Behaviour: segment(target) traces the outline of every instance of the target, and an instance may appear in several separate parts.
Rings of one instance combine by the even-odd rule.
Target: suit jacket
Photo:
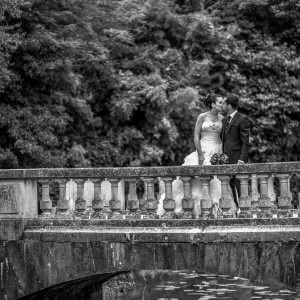
[[[229,164],[236,164],[240,159],[246,163],[248,160],[249,138],[250,136],[250,123],[248,118],[244,115],[238,112],[237,112],[232,119],[226,127],[226,118],[223,118],[222,122],[222,126],[221,137],[222,141],[223,153],[227,154],[229,162]]]

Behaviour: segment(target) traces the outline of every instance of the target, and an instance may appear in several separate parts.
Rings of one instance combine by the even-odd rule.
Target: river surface
[[[127,275],[125,279],[119,280],[117,284],[121,291],[113,299],[124,300],[169,300],[228,299],[244,300],[253,299],[260,299],[264,300],[268,299],[279,300],[296,299],[300,300],[300,296],[297,296],[296,290],[284,287],[280,284],[268,285],[260,283],[254,283],[247,279],[222,275],[209,274],[186,271],[141,271]],[[109,281],[107,286],[109,288]]]

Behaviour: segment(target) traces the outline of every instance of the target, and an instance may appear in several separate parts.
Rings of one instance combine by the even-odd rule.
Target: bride
[[[221,115],[224,99],[219,96],[209,94],[204,101],[205,105],[209,110],[199,115],[196,122],[194,133],[194,140],[196,151],[185,157],[183,165],[211,165],[210,160],[211,156],[215,153],[222,153],[222,144],[220,136],[222,128],[222,122],[223,116]],[[194,200],[194,213],[198,218],[201,213],[201,206],[200,201],[202,193],[202,186],[199,179],[193,179],[191,193]],[[221,183],[219,179],[215,178],[210,181],[209,190],[212,206],[218,210],[219,208],[219,200],[221,197]],[[179,180],[175,180],[172,185],[173,195],[176,205],[175,213],[179,213],[181,209],[181,201],[183,197],[183,183]],[[158,213],[160,216],[164,214],[163,204],[163,200],[166,194],[162,194],[159,200]],[[232,200],[232,210],[235,210],[235,205]]]

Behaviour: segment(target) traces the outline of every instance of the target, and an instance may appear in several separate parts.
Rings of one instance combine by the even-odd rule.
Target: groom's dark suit
[[[246,116],[238,112],[236,112],[232,119],[228,123],[228,118],[223,118],[222,122],[222,126],[221,137],[222,141],[223,153],[227,154],[228,158],[229,164],[237,164],[239,160],[246,163],[248,160],[249,138],[250,132],[250,122]],[[235,192],[235,187],[240,197],[240,182],[234,177],[230,180],[230,185],[233,191],[235,201],[238,206],[237,198]]]
[[[232,119],[227,125],[227,118],[223,118],[222,123],[222,127],[221,136],[223,148],[223,153],[227,154],[229,160],[229,164],[236,164],[240,160],[246,163],[248,159],[249,138],[250,130],[250,122],[246,116],[238,112],[237,111]]]

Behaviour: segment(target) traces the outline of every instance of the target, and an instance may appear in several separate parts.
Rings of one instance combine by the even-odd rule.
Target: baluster
[[[231,205],[233,202],[233,197],[231,193],[229,192],[230,184],[229,186],[230,177],[228,176],[218,176],[218,178],[221,182],[221,198],[219,202],[220,202],[220,207],[222,211],[222,214],[224,218],[232,218],[233,216],[231,209],[232,208]]]
[[[192,199],[191,192],[191,182],[192,178],[190,177],[181,177],[180,179],[183,183],[183,188],[184,196],[182,200],[182,209],[180,213],[177,214],[180,216],[182,215],[183,220],[184,219],[192,219],[194,216],[193,212],[194,206],[194,200]]]
[[[291,174],[288,179],[288,195],[292,202],[293,198],[293,195],[291,191],[290,182],[290,181],[293,176],[293,174]]]
[[[75,179],[74,181],[77,185],[77,198],[75,202],[76,215],[78,216],[82,216],[86,209],[86,202],[84,198],[84,184],[85,180],[83,179]]]
[[[277,218],[278,216],[278,212],[276,200],[277,196],[274,190],[274,182],[275,174],[270,174],[268,178],[268,197],[270,198],[272,209],[271,211],[273,212],[273,219],[274,217]]]
[[[145,204],[147,200],[148,197],[147,192],[148,194],[147,189],[147,182],[143,179],[142,179],[144,186],[144,193],[141,199],[140,198],[140,202],[139,205],[141,210],[145,210]]]
[[[116,219],[122,219],[123,217],[121,213],[120,214],[121,206],[121,202],[119,198],[118,197],[118,184],[120,180],[120,179],[115,178],[111,178],[107,180],[111,183],[111,199],[109,202],[109,206],[112,212],[111,218]]]
[[[277,177],[279,178],[280,184],[280,196],[278,199],[278,207],[281,209],[291,209],[291,199],[289,195],[289,185],[288,183],[290,174],[278,174]]]
[[[94,211],[92,215],[93,218],[106,219],[108,219],[109,215],[111,212],[109,208],[106,209],[108,210],[104,210],[104,202],[101,198],[101,184],[102,180],[100,179],[91,179],[91,180],[94,184],[94,196],[92,202],[92,207]]]
[[[91,179],[91,180],[94,184],[94,197],[92,203],[93,210],[96,212],[98,212],[102,210],[104,205],[103,201],[101,201],[101,184],[102,180],[98,179]]]
[[[165,198],[163,201],[163,207],[165,210],[165,212],[163,216],[162,215],[162,219],[173,219],[175,214],[174,215],[175,206],[175,202],[173,198],[172,187],[173,178],[171,177],[162,177],[163,182],[164,180],[165,188]]]
[[[258,206],[258,202],[260,195],[258,192],[258,187],[257,174],[252,174],[251,179],[251,195],[250,193],[251,201],[251,206],[254,207]]]
[[[275,206],[276,206],[276,195],[274,191],[274,179],[275,175],[273,174],[271,174],[268,179],[268,196],[270,199],[272,205]]]
[[[260,214],[261,217],[272,217],[273,215],[274,214],[270,211],[266,211],[273,207],[270,199],[268,196],[268,180],[269,176],[265,174],[263,174],[258,176],[260,183],[260,193],[259,204],[259,208],[263,210]]]
[[[241,192],[241,196],[239,199],[239,207],[241,211],[239,215],[240,218],[245,218],[250,216],[249,211],[251,207],[251,198],[249,197],[248,188],[249,176],[247,175],[239,175],[235,176],[240,180]]]
[[[274,204],[275,206],[276,199],[276,195],[274,191],[274,179],[275,175],[274,174],[270,174],[269,178],[268,179],[268,196],[270,199],[273,205]]]
[[[163,216],[166,212],[163,207],[164,203],[165,193],[166,193],[165,188],[165,183],[160,177],[158,178],[159,192],[157,196],[158,204],[158,209],[159,211],[161,206],[161,213],[159,217],[162,218],[162,214]]]
[[[67,180],[65,179],[59,179],[55,181],[57,181],[59,185],[59,199],[57,203],[57,207],[59,214],[64,214],[64,215],[68,213],[69,209],[69,202],[67,198],[66,200],[66,186]]]
[[[153,219],[157,218],[157,213],[156,215],[157,207],[158,205],[154,195],[154,182],[155,180],[156,179],[147,177],[148,178],[144,178],[145,183],[146,181],[147,187],[147,198],[145,202],[144,201],[143,213],[147,214],[142,216],[145,219]]]
[[[91,216],[93,212],[92,207],[92,201],[94,198],[94,186],[93,182],[89,179],[88,179],[86,180],[85,180],[83,188],[83,198],[86,202],[86,212],[85,212],[88,217],[90,217]]]
[[[70,212],[74,212],[75,210],[75,201],[77,197],[77,186],[73,179],[71,179],[67,181],[66,188],[66,200],[67,198],[69,202],[69,206]]]
[[[211,212],[212,204],[209,192],[209,185],[211,178],[209,177],[201,177],[200,179],[202,182],[202,192],[203,190],[201,201],[201,214],[203,218],[207,218]]]
[[[38,181],[41,182],[42,186],[42,199],[40,202],[40,208],[42,211],[42,216],[45,217],[49,217],[51,216],[52,208],[52,202],[50,198],[49,191],[49,180],[42,180]]]
[[[138,219],[140,218],[139,201],[137,194],[136,187],[136,182],[137,182],[136,178],[129,178],[125,180],[129,182],[129,190],[127,206],[130,212],[128,216],[128,218],[133,219]]]
[[[159,192],[158,196],[159,200],[161,198],[164,193],[165,195],[165,185],[164,181],[160,178],[158,178],[159,184]]]
[[[134,178],[130,178],[130,179],[125,180],[129,182],[129,187],[128,202],[128,206],[129,210],[133,211],[137,211],[139,208],[139,201],[137,196],[136,187],[136,181],[138,181]]]

